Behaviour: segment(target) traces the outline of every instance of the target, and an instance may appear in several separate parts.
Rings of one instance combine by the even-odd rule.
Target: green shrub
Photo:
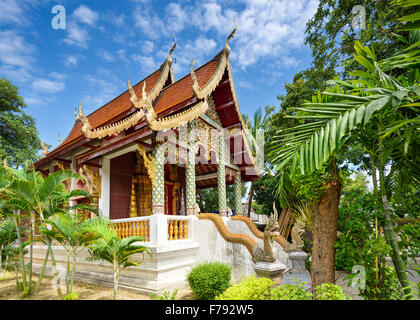
[[[244,279],[239,283],[229,288],[217,297],[216,300],[266,300],[270,299],[270,292],[274,282],[267,278],[257,278],[253,277],[248,277]]]
[[[294,277],[295,284],[289,284],[283,285],[277,288],[273,288],[271,291],[271,299],[274,300],[312,300],[312,292],[307,292],[304,286],[305,282],[301,282]]]
[[[324,283],[315,288],[315,296],[317,300],[347,300],[347,296],[344,294],[341,286],[330,283]]]
[[[218,262],[205,262],[196,266],[191,270],[187,276],[187,280],[195,298],[201,300],[212,300],[218,295],[225,291],[230,285],[231,275],[231,267],[226,264]]]
[[[164,292],[163,291],[162,295],[158,295],[154,293],[153,292],[150,296],[152,300],[176,300],[176,297],[178,290],[173,290],[175,291],[171,293],[171,291],[169,290]]]
[[[78,300],[79,296],[79,293],[73,292],[71,293],[67,294],[61,298],[63,299],[61,300]]]

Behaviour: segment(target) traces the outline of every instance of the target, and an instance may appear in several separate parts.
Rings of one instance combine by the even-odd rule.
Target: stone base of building
[[[151,258],[147,255],[138,254],[134,256],[133,260],[139,262],[145,260],[139,267],[129,267],[121,272],[119,278],[119,287],[143,293],[161,293],[165,291],[184,287],[187,285],[186,280],[186,276],[191,267],[197,263],[195,257],[199,246],[198,243],[176,243],[160,247],[149,247],[153,254]],[[93,284],[98,284],[113,287],[113,274],[112,265],[106,262],[99,261],[90,262],[85,259],[89,256],[88,250],[83,250],[78,256],[76,265],[75,280]],[[64,280],[66,272],[66,252],[60,245],[53,246],[53,249],[60,277],[63,286],[62,290],[65,291],[65,287]],[[36,245],[34,249],[33,268],[35,273],[40,273],[45,255],[46,246]],[[45,274],[49,276],[53,276],[53,270],[49,260]]]

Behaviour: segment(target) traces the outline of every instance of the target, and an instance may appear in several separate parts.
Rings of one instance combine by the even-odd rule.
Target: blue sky
[[[5,77],[18,87],[28,106],[26,112],[34,117],[42,140],[54,146],[58,146],[58,133],[63,141],[74,124],[74,108],[83,102],[85,114],[90,113],[126,90],[128,78],[135,83],[157,69],[166,58],[175,32],[178,43],[173,55],[177,62],[173,64],[176,80],[189,73],[189,66],[193,58],[195,68],[208,61],[222,49],[227,36],[233,28],[232,16],[236,19],[238,26],[235,36],[230,42],[231,50],[230,56],[235,84],[240,106],[243,113],[252,114],[256,108],[268,105],[279,105],[277,95],[284,92],[283,83],[291,82],[295,73],[308,67],[311,60],[309,48],[304,45],[305,24],[315,13],[319,0],[298,0],[186,1],[145,1],[135,0],[119,1],[97,0],[86,1],[0,0],[0,77]],[[55,15],[51,11],[55,4],[63,5],[66,12],[66,28],[62,30],[53,29],[51,22]]]

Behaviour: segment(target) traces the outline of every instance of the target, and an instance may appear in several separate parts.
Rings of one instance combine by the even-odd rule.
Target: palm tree
[[[13,257],[12,256],[14,252],[12,244],[16,241],[17,237],[16,227],[13,220],[9,217],[0,224],[0,270],[3,265],[2,260],[4,254],[6,259],[4,267],[4,273],[3,280],[6,276],[9,259]]]
[[[79,217],[77,213],[74,215],[69,212],[65,212],[63,213],[58,213],[52,216],[48,219],[48,223],[52,226],[52,229],[44,230],[45,234],[55,238],[64,248],[67,254],[67,263],[66,286],[66,295],[72,295],[74,277],[75,273],[77,256],[86,245],[94,239],[95,235],[91,232],[85,231],[92,220],[85,220]]]
[[[24,288],[23,296],[33,294],[32,269],[33,246],[34,240],[34,231],[36,219],[40,220],[41,225],[46,229],[46,219],[45,214],[51,206],[52,201],[57,198],[57,194],[63,193],[64,187],[62,183],[68,179],[81,177],[71,170],[62,170],[51,173],[46,177],[32,168],[28,167],[25,169],[20,170],[8,168],[4,168],[9,179],[7,186],[4,181],[1,182],[3,187],[0,191],[9,204],[17,213],[22,212],[29,213],[29,260],[27,272],[28,276],[28,281],[26,281],[26,272],[24,263],[21,261]],[[48,249],[46,254],[52,255],[51,242],[47,241],[48,245]],[[20,223],[20,218],[17,214],[15,220],[17,227]],[[20,247],[22,239],[18,239]],[[24,258],[21,253],[21,260]],[[41,274],[40,280],[43,279]]]
[[[89,248],[90,258],[87,260],[92,261],[103,260],[109,262],[113,267],[114,299],[117,300],[118,283],[120,271],[131,266],[139,266],[141,263],[130,260],[133,255],[137,253],[148,253],[151,257],[151,251],[146,247],[141,245],[137,245],[134,243],[145,240],[141,237],[137,236],[133,236],[122,239],[119,238],[115,229],[110,224],[112,223],[108,220],[103,218],[92,219],[91,223],[87,226],[86,231],[93,232],[99,237],[90,243]]]
[[[295,108],[299,112],[291,118],[303,120],[308,122],[278,133],[274,143],[279,146],[273,150],[273,155],[279,171],[287,171],[293,176],[298,166],[302,174],[308,174],[318,169],[332,157],[350,144],[356,145],[354,139],[356,130],[363,130],[370,139],[376,139],[376,144],[371,141],[361,141],[362,147],[371,157],[374,191],[378,196],[378,201],[382,206],[386,221],[385,228],[387,239],[393,249],[392,259],[399,279],[403,288],[408,286],[407,280],[392,225],[392,208],[389,204],[387,197],[385,170],[386,164],[396,164],[395,159],[410,158],[407,152],[409,145],[418,139],[418,129],[413,129],[413,125],[418,124],[419,101],[420,93],[418,85],[420,78],[419,72],[409,68],[418,68],[420,59],[420,41],[417,41],[401,51],[382,61],[377,61],[372,50],[356,41],[354,59],[367,71],[357,70],[351,73],[355,80],[332,82],[347,90],[343,93],[332,90],[325,91],[311,102],[305,103],[303,107]],[[397,79],[390,74],[396,69],[405,70],[404,74]],[[418,161],[411,155],[411,163],[406,170],[418,167],[414,161]],[[402,140],[405,145],[405,153],[401,153],[399,146]],[[411,178],[418,182],[418,175],[412,170]],[[376,179],[376,172],[379,172],[379,185]]]
[[[267,127],[268,121],[267,114],[264,114],[264,116],[261,108],[258,108],[253,115],[253,121],[251,125],[250,123],[248,115],[243,115],[243,117],[246,122],[246,126],[245,131],[248,144],[251,148],[252,156],[257,157],[258,152],[264,152],[264,150],[257,150],[257,147],[251,140],[258,142],[265,142],[260,138],[264,138],[262,134]],[[254,184],[251,180],[248,196],[248,203],[247,216],[250,217],[252,205],[254,190]],[[259,165],[265,165],[263,164],[256,164]]]
[[[91,202],[92,199],[89,193],[83,190],[74,189],[68,192],[63,184],[62,187],[56,191],[46,204],[44,211],[44,217],[46,219],[46,226],[42,226],[39,228],[42,236],[41,240],[47,245],[47,251],[45,255],[43,266],[41,270],[40,277],[34,292],[36,294],[38,291],[42,278],[44,274],[49,255],[51,256],[51,260],[54,276],[56,282],[57,296],[62,296],[61,290],[60,281],[54,255],[51,244],[52,244],[52,240],[59,236],[58,231],[48,227],[48,223],[53,215],[61,214],[73,217],[74,219],[78,219],[78,210],[88,210],[97,214],[98,212],[97,208],[94,206],[83,204],[77,204],[72,206],[68,206],[69,200],[75,196],[82,196],[88,198]],[[75,210],[75,214],[71,213]]]

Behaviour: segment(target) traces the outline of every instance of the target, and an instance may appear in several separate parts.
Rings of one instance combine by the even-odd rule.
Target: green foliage
[[[331,283],[324,283],[315,288],[315,296],[317,300],[347,300],[347,296],[343,293],[342,287]]]
[[[413,291],[414,295],[408,295],[410,296],[405,295],[403,299],[419,300],[420,296],[420,281],[416,282],[418,283],[411,282],[413,281],[408,281],[409,283],[410,289]],[[415,265],[409,268],[411,270],[408,272],[412,273],[417,274],[417,277],[420,277],[420,265],[416,263]],[[416,295],[417,297],[413,296]]]
[[[275,288],[271,289],[271,299],[274,300],[312,300],[312,293],[306,291],[304,284],[307,282],[301,282],[294,277],[295,284],[288,284]]]
[[[229,287],[231,278],[231,268],[229,265],[219,262],[203,262],[192,268],[187,277],[187,281],[192,291],[195,298],[199,300],[211,300],[223,292]]]
[[[274,282],[267,278],[257,278],[253,277],[248,277],[244,279],[239,283],[230,287],[225,291],[221,294],[216,297],[216,300],[270,300],[270,295],[271,289],[274,284]]]
[[[399,235],[401,240],[398,244],[401,251],[401,255],[404,261],[407,263],[411,260],[415,260],[420,254],[420,226],[419,222],[408,223],[401,225],[397,226],[396,231]]]
[[[218,212],[218,192],[217,188],[208,188],[206,189],[202,189],[198,191],[197,196],[197,204],[199,205],[201,212],[207,212],[209,213],[214,212]],[[233,211],[234,205],[234,197],[235,199],[234,190],[234,185],[226,185],[226,196],[227,204]],[[246,191],[246,187],[244,187],[242,193],[244,197]]]
[[[178,290],[175,290],[171,293],[169,290],[164,292],[163,291],[162,295],[158,295],[154,293],[152,293],[150,297],[151,297],[152,300],[176,300],[176,297]]]
[[[120,239],[116,230],[111,226],[112,222],[104,218],[95,218],[90,220],[83,230],[87,233],[91,233],[95,235],[94,239],[88,244],[88,249],[90,256],[87,260],[90,261],[94,261],[101,260],[106,261],[113,266],[114,280],[114,301],[117,297],[119,272],[123,269],[132,266],[139,266],[141,262],[133,261],[132,256],[138,253],[146,254],[152,255],[150,249],[142,245],[134,244],[137,242],[145,240],[139,236],[131,236],[126,238]]]
[[[317,11],[313,17],[307,22],[306,37],[305,42],[312,48],[313,66],[315,76],[321,74],[321,80],[325,79],[322,75],[330,70],[330,75],[335,70],[340,73],[341,77],[348,78],[348,71],[353,69],[355,64],[349,61],[343,66],[340,66],[342,62],[347,60],[352,57],[353,52],[352,47],[356,39],[364,43],[370,43],[380,60],[402,48],[403,44],[397,37],[389,36],[398,31],[401,25],[395,17],[415,12],[415,8],[400,8],[393,5],[388,1],[353,0],[343,1],[336,1],[320,0]],[[353,9],[355,5],[362,5],[365,11],[366,24],[364,29],[353,28],[352,21],[355,17],[355,13]],[[325,80],[333,78],[331,76]]]
[[[275,183],[275,177],[268,175],[264,175],[258,180],[253,182],[253,186],[254,196],[253,200],[255,201],[252,205],[254,210],[257,214],[261,214],[269,216],[271,214],[274,202],[276,202],[276,206],[277,208],[281,207],[276,198],[276,188],[273,188],[272,184]]]
[[[344,270],[350,273],[354,265],[362,264],[362,257],[361,252],[366,243],[370,238],[374,230],[374,222],[375,216],[380,216],[377,212],[378,209],[374,197],[371,193],[364,194],[360,192],[356,191],[344,195],[340,201],[342,204],[339,209],[338,230],[340,233],[335,244],[336,252],[335,266],[337,270]]]
[[[74,292],[66,294],[62,298],[62,300],[78,300],[79,296],[79,293]]]
[[[41,148],[41,142],[39,138],[35,120],[30,116],[26,114],[23,110],[26,106],[22,97],[18,95],[18,88],[10,83],[5,77],[0,80],[0,161],[6,160],[10,166],[14,167],[23,166],[26,161],[34,162],[40,157],[36,154]]]
[[[360,296],[361,296],[368,300],[397,300],[403,298],[403,291],[394,267],[387,265],[385,257],[391,255],[391,246],[386,241],[383,235],[379,234],[377,239],[373,233],[366,242],[361,251],[360,261],[360,265],[365,268],[365,288],[359,288]],[[350,279],[349,286],[357,274],[351,274],[345,278]],[[376,263],[378,263],[378,268],[376,268]]]

